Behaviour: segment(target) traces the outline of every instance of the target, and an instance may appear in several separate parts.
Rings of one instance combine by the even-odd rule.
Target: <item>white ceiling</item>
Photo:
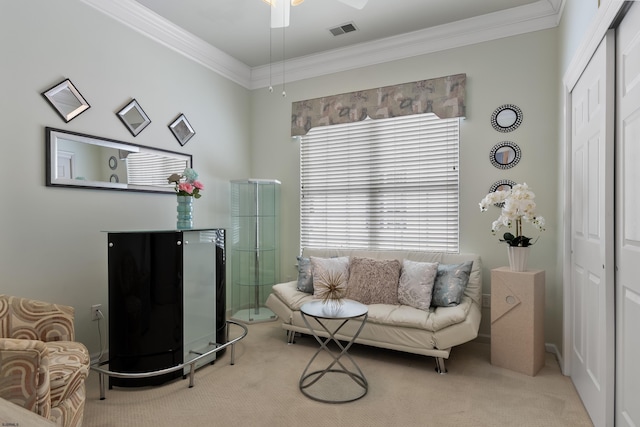
[[[291,8],[291,24],[285,29],[270,29],[270,6],[260,0],[138,0],[82,0],[88,4],[242,84],[251,88],[266,86],[265,74],[271,75],[275,64],[286,58],[288,81],[396,59],[552,27],[559,22],[563,0],[370,0],[361,11],[335,0],[305,0],[303,4]],[[328,29],[352,22],[358,30],[334,37]],[[342,68],[330,68],[329,63]]]

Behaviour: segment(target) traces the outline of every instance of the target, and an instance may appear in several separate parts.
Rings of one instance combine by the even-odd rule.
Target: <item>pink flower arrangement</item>
[[[186,168],[182,174],[173,173],[168,179],[168,183],[175,183],[175,190],[178,196],[192,196],[197,199],[201,197],[200,191],[204,189],[203,184],[197,180],[198,175],[192,168]]]

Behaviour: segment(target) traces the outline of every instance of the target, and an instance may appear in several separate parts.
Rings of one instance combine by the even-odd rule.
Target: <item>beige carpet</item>
[[[318,347],[313,337],[299,337],[295,345],[287,345],[285,333],[277,322],[250,325],[247,337],[236,345],[235,365],[230,365],[230,350],[213,365],[205,366],[196,372],[195,387],[188,389],[188,380],[177,380],[158,387],[106,389],[106,400],[99,401],[98,375],[93,371],[88,380],[84,426],[241,426],[245,427],[262,426],[362,427],[385,426],[592,426],[589,418],[569,378],[563,376],[553,355],[547,354],[546,365],[535,378],[490,365],[490,345],[473,342],[454,348],[447,363],[448,375],[440,375],[435,372],[432,358],[355,345],[350,352],[364,373],[369,383],[368,394],[355,402],[339,404],[320,403],[303,396],[298,387],[299,376]],[[232,325],[231,336],[237,336],[238,328]]]

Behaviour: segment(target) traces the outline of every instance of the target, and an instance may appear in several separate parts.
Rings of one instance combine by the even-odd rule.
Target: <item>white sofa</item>
[[[369,305],[368,319],[355,343],[435,357],[436,371],[446,373],[444,360],[449,358],[452,347],[477,338],[481,317],[482,281],[482,268],[480,256],[473,254],[453,254],[434,252],[406,251],[385,251],[326,249],[304,250],[303,256],[325,258],[350,256],[383,260],[398,259],[401,263],[403,259],[420,262],[438,262],[442,264],[458,264],[468,261],[473,261],[468,283],[459,304],[455,306],[443,307],[431,307],[427,310],[421,310],[407,305],[373,304]],[[297,281],[275,284],[265,304],[281,319],[283,329],[287,330],[288,342],[292,343],[296,332],[306,334],[310,333],[301,316],[300,307],[305,303],[314,299],[313,294],[297,291]],[[341,340],[349,340],[360,325],[359,321],[350,321],[335,337]],[[314,332],[326,337],[326,333],[319,328]]]

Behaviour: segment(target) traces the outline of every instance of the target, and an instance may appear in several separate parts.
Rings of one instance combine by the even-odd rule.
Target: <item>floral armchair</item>
[[[32,411],[54,422],[60,426],[81,426],[84,412],[85,396],[85,380],[88,375],[90,360],[88,350],[82,343],[74,342],[74,311],[73,307],[4,295],[0,295],[0,397]]]

